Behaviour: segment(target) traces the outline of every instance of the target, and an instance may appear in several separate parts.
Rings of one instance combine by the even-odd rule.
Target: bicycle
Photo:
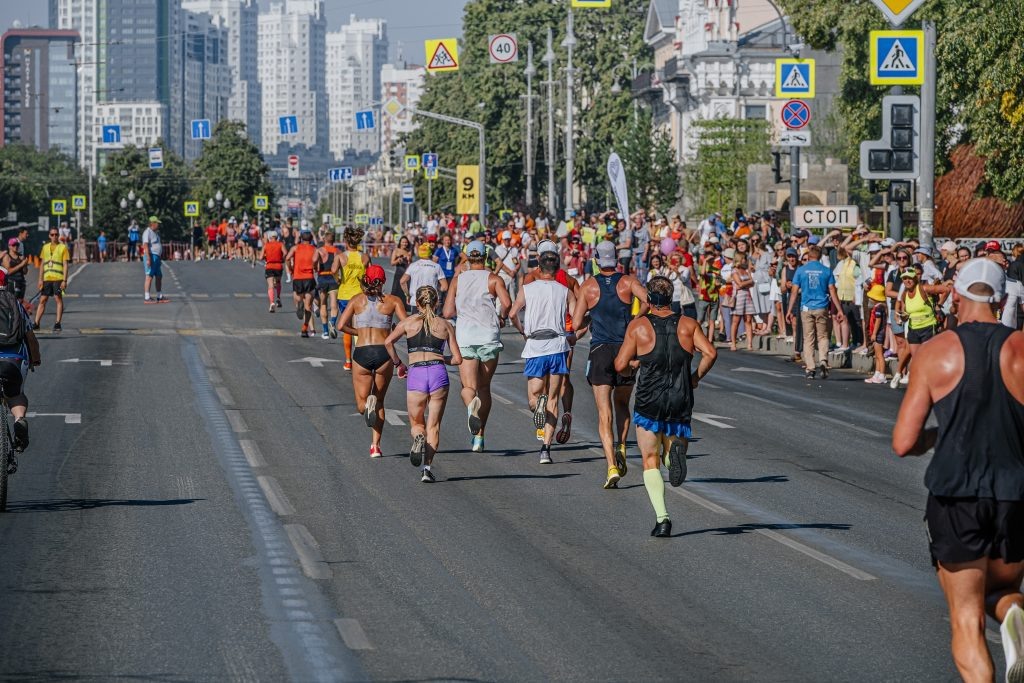
[[[5,512],[7,503],[8,489],[9,468],[14,456],[13,423],[13,416],[4,393],[3,382],[0,382],[0,513]]]

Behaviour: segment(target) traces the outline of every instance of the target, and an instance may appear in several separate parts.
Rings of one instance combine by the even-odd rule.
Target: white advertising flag
[[[630,217],[627,186],[625,171],[620,158],[614,151],[609,158],[607,167],[609,179],[621,214],[628,222]]]

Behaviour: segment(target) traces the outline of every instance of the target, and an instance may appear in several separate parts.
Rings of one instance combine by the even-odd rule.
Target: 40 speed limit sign
[[[515,34],[498,34],[489,37],[489,48],[490,62],[493,64],[500,64],[518,62],[518,43]]]

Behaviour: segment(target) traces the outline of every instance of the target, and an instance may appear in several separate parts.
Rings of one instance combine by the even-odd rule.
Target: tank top
[[[1001,349],[1014,330],[996,323],[962,323],[953,330],[963,346],[964,368],[962,379],[952,392],[935,403],[934,411],[938,424],[938,435],[933,457],[925,473],[925,485],[932,494],[938,496],[992,498],[1002,501],[1024,501],[1024,406],[1011,395],[1003,380],[999,361]]]
[[[324,276],[330,276],[334,260],[338,251],[338,249],[332,245],[325,245],[323,248],[327,255],[320,265],[319,275]]]
[[[347,260],[341,271],[341,276],[340,285],[338,289],[338,299],[345,301],[350,300],[361,292],[361,287],[360,283],[365,273],[366,267],[362,259],[362,253],[358,250],[346,250]]]
[[[21,283],[25,283],[25,270],[23,269],[19,271],[8,275],[8,280],[14,282]],[[10,256],[10,264],[12,269],[21,264],[25,259],[21,255],[17,256]]]
[[[460,346],[470,346],[497,343],[500,339],[500,329],[497,311],[494,303],[495,299],[489,292],[489,280],[490,272],[486,270],[467,270],[457,275],[456,310],[457,315],[456,334],[457,341]]]
[[[295,246],[294,261],[294,268],[293,279],[298,280],[309,279],[313,279],[313,260],[316,249],[312,244],[306,243],[301,243]]]
[[[392,325],[392,316],[381,313],[377,308],[382,301],[382,297],[374,297],[366,296],[366,302],[367,302],[363,312],[353,314],[353,326],[357,329],[369,328],[390,330]]]
[[[591,319],[591,348],[603,344],[621,344],[624,339],[625,332],[631,317],[631,303],[623,303],[616,292],[617,285],[623,276],[620,272],[610,275],[598,275],[594,277],[599,287],[600,297],[597,303],[590,311]]]
[[[282,243],[276,240],[265,243],[264,254],[266,261],[266,270],[274,270],[279,271],[283,269],[284,254],[284,248]]]
[[[567,288],[553,280],[536,280],[523,288],[526,305],[524,319],[524,330],[527,337],[521,357],[525,359],[567,352],[570,346],[565,336],[565,318],[567,310]]]
[[[407,339],[407,349],[409,353],[421,352],[432,353],[443,355],[443,349],[447,339],[435,337],[424,319],[420,331]]]
[[[637,414],[652,420],[680,423],[690,423],[693,406],[693,392],[691,382],[691,368],[693,355],[679,344],[677,332],[680,315],[674,314],[664,317],[649,314],[645,316],[655,331],[655,346],[650,352],[639,357],[640,365],[636,383],[634,410]]]
[[[917,330],[926,329],[930,327],[934,327],[937,323],[932,305],[929,300],[918,285],[915,289],[914,293],[907,292],[904,297],[904,309],[909,318],[909,323],[910,329]]]

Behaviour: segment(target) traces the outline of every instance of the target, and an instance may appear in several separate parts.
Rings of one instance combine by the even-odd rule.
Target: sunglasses
[[[385,279],[381,278],[377,278],[371,279],[363,278],[362,282],[364,286],[371,288],[379,288],[385,284]]]
[[[59,233],[55,232],[52,232],[48,234],[51,237],[59,236]]]

